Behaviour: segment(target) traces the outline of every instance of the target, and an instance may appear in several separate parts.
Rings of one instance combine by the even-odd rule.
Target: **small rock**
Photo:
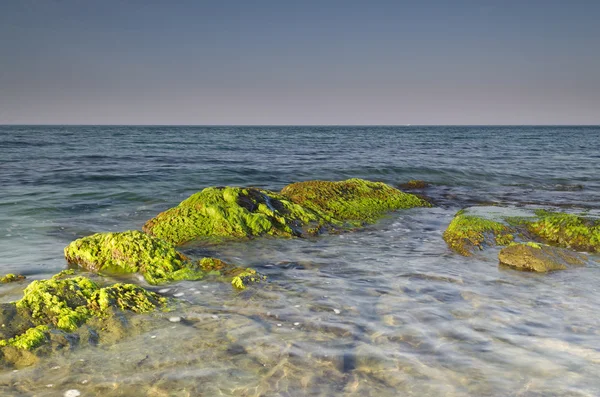
[[[297,326],[301,325],[300,324],[299,322],[296,322],[292,325]]]
[[[68,390],[64,393],[64,397],[77,397],[81,395],[80,391],[75,389],[70,389],[72,390]]]
[[[181,321],[181,317],[177,316],[171,316],[173,317],[169,317],[169,321],[172,322],[179,322]]]
[[[182,292],[177,293],[173,294],[174,297],[180,297],[184,295],[184,293]]]
[[[500,264],[520,270],[543,272],[558,270],[564,270],[574,266],[583,266],[588,259],[585,255],[566,249],[542,244],[532,243],[521,243],[517,244],[513,244],[502,249],[498,256]]]
[[[342,312],[338,309],[333,309],[333,310],[335,314],[339,314]]]
[[[172,289],[168,288],[165,288],[158,290],[158,293],[165,294],[163,293],[167,293]]]

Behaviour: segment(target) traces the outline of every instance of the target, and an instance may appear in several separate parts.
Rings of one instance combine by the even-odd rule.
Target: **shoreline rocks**
[[[5,364],[21,367],[35,363],[40,355],[75,344],[84,343],[87,336],[87,342],[97,343],[99,337],[104,333],[124,334],[131,325],[122,315],[128,313],[149,313],[166,307],[167,299],[136,285],[119,283],[105,286],[101,286],[87,277],[76,276],[70,271],[63,271],[49,279],[43,280],[35,280],[26,287],[20,300],[0,305],[0,320],[2,324],[0,331],[0,356]]]

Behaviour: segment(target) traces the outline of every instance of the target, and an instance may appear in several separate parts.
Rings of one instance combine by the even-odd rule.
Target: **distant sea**
[[[21,273],[31,279],[44,278],[66,267],[62,250],[71,240],[97,232],[140,229],[145,221],[207,186],[254,186],[277,191],[289,183],[314,179],[339,180],[356,177],[399,185],[414,178],[431,184],[423,192],[437,207],[397,212],[361,231],[311,240],[259,239],[190,251],[218,256],[228,261],[254,267],[268,276],[268,284],[241,295],[220,283],[185,282],[171,286],[168,294],[183,292],[190,305],[179,314],[188,322],[158,324],[155,331],[126,339],[116,347],[79,350],[41,363],[38,368],[0,374],[0,395],[59,395],[73,387],[91,395],[153,395],[264,395],[310,395],[595,396],[600,395],[600,265],[542,276],[499,269],[495,251],[477,258],[462,258],[448,250],[440,236],[458,209],[476,205],[543,208],[600,216],[600,127],[537,126],[257,127],[81,126],[0,126],[0,273]],[[17,299],[23,286],[0,286],[0,299],[5,302]]]

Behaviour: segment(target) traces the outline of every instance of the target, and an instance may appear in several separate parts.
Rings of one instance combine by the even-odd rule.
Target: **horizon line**
[[[93,127],[97,126],[114,127],[600,127],[600,124],[90,124],[68,123],[53,123],[49,124],[43,123],[0,123],[1,127],[10,126],[30,126],[53,127],[67,126],[78,127]]]

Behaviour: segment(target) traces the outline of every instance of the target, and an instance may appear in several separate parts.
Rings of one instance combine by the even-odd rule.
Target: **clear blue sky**
[[[0,123],[107,124],[600,124],[600,0],[534,0],[310,1],[271,1],[33,0],[0,0]]]

